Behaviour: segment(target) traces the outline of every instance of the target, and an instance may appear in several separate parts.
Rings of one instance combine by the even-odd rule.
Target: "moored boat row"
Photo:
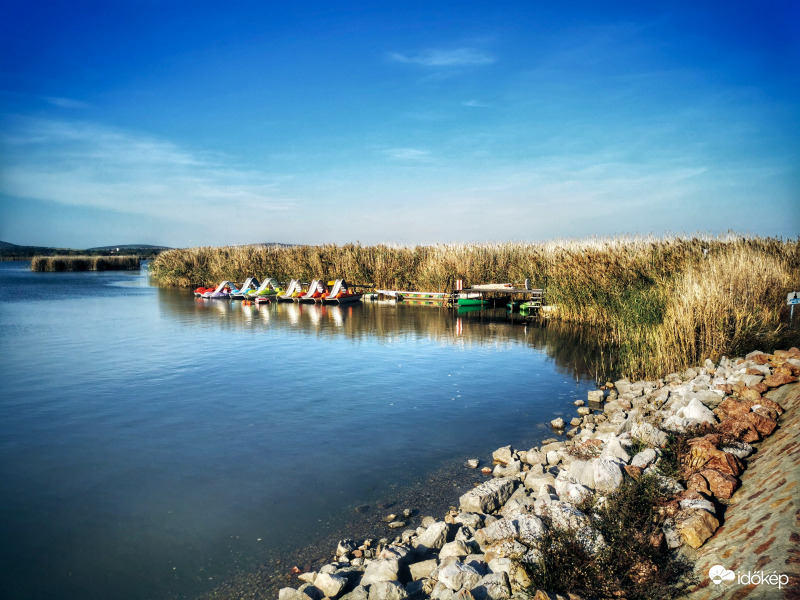
[[[254,277],[249,277],[239,288],[237,283],[229,281],[223,281],[215,288],[199,287],[193,291],[196,297],[207,299],[219,299],[242,300],[259,304],[273,301],[324,304],[346,304],[360,301],[363,294],[355,291],[342,279],[327,281],[320,279],[316,279],[310,284],[306,284],[294,279],[285,286],[273,278],[267,278],[262,284]]]

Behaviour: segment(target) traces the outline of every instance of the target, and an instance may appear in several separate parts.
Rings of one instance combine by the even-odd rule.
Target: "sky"
[[[181,247],[269,242],[393,244],[529,241],[634,234],[739,233],[794,238],[800,235],[800,2],[771,0],[723,2],[423,1],[326,2],[165,0],[68,1],[3,0],[0,22],[0,240],[17,244],[81,248],[136,243]]]

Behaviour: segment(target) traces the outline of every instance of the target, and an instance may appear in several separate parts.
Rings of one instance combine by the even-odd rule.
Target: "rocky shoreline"
[[[726,504],[734,493],[757,444],[776,430],[784,408],[764,395],[770,390],[797,381],[800,370],[800,349],[767,353],[757,351],[738,359],[706,360],[703,365],[653,381],[617,380],[589,393],[586,401],[576,400],[578,415],[570,421],[567,441],[545,440],[541,446],[522,451],[506,445],[492,453],[494,466],[482,468],[490,478],[465,493],[443,518],[424,517],[417,528],[408,526],[413,510],[384,515],[394,538],[340,540],[330,561],[317,571],[297,572],[297,585],[280,589],[279,600],[401,600],[405,598],[447,600],[504,600],[512,597],[581,599],[576,593],[561,595],[533,586],[532,574],[542,567],[547,540],[560,533],[572,534],[582,553],[594,557],[608,550],[608,544],[598,529],[596,511],[630,481],[653,481],[668,498],[658,506],[659,528],[646,542],[684,558],[711,538],[724,521]],[[658,567],[642,564],[640,578],[644,581]],[[559,433],[567,426],[562,418],[551,423]],[[478,468],[478,459],[470,459],[466,467]],[[678,468],[667,469],[668,458]],[[624,589],[613,595],[624,597]]]

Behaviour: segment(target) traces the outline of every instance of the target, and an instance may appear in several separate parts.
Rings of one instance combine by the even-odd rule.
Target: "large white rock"
[[[566,471],[568,479],[578,483],[589,488],[594,489],[595,485],[594,476],[594,459],[586,461],[582,460],[574,460]]]
[[[631,465],[639,467],[644,468],[651,464],[656,458],[656,453],[654,449],[650,448],[646,448],[635,455],[631,461]]]
[[[595,488],[598,492],[607,493],[614,491],[620,486],[623,480],[623,473],[619,464],[613,460],[602,458],[594,462],[594,472]]]
[[[627,464],[630,460],[630,455],[625,447],[621,443],[619,439],[615,437],[609,440],[606,444],[601,454],[601,458],[611,459],[616,458],[620,459]]]
[[[486,513],[490,513],[500,508],[509,498],[518,484],[517,478],[495,478],[484,483],[470,490],[460,497],[460,507],[462,512]]]
[[[372,561],[366,566],[364,574],[359,584],[365,587],[381,581],[397,581],[399,578],[399,572],[400,568],[398,559],[385,559]]]
[[[469,590],[476,586],[482,578],[480,574],[472,567],[464,564],[458,561],[455,561],[439,570],[438,577],[438,581],[454,591],[465,589]]]
[[[413,546],[420,552],[425,552],[429,550],[438,550],[442,548],[446,541],[449,525],[443,521],[437,521],[431,525],[420,535],[412,542]]]
[[[718,421],[712,411],[707,408],[702,402],[696,398],[692,398],[689,402],[687,406],[677,411],[676,416],[700,423],[709,423],[713,424]]]
[[[488,545],[501,540],[515,538],[518,534],[518,528],[517,521],[503,518],[493,522],[486,527],[476,532],[475,539],[482,548]]]
[[[645,422],[636,423],[631,427],[630,432],[632,438],[639,438],[649,445],[662,447],[666,444],[668,439],[667,434],[650,424]]]
[[[435,558],[410,564],[409,569],[412,579],[413,580],[428,578],[433,571],[438,566],[438,562]]]
[[[504,571],[497,573],[491,573],[484,576],[476,586],[472,588],[471,592],[475,600],[508,600],[511,596],[511,591],[508,576]]]
[[[403,586],[398,581],[381,581],[371,585],[369,591],[369,600],[402,600],[408,597],[408,594]]]
[[[514,520],[517,530],[517,536],[520,542],[530,547],[539,543],[544,537],[546,533],[546,529],[542,520],[538,516],[527,514],[525,515],[520,515]]]
[[[504,465],[509,464],[513,459],[514,449],[509,445],[504,447],[499,448],[492,453],[493,462],[494,461]]]
[[[457,540],[452,542],[446,543],[441,548],[439,555],[440,561],[448,557],[465,557],[471,553],[464,542],[465,541]]]
[[[347,579],[339,576],[326,573],[319,573],[314,580],[314,586],[321,590],[327,598],[336,598],[347,585]]]

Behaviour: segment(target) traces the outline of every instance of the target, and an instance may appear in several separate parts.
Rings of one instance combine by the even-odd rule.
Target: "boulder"
[[[409,564],[408,568],[410,572],[412,580],[427,579],[438,565],[437,559],[430,559],[427,560]]]
[[[442,560],[449,557],[459,557],[457,558],[465,557],[470,554],[470,552],[463,540],[456,540],[456,541],[445,543],[442,547],[439,553],[439,559]]]
[[[502,447],[494,451],[492,454],[493,461],[504,465],[510,463],[513,459],[514,450],[511,445],[507,445],[509,446]]]
[[[508,558],[518,560],[528,551],[528,547],[513,539],[503,539],[487,546],[485,552],[486,560],[491,561],[500,558]]]
[[[439,569],[438,576],[438,581],[446,586],[451,590],[456,591],[463,589],[471,589],[477,585],[482,578],[480,574],[472,567],[464,564],[458,561],[455,561]]]
[[[551,420],[550,424],[552,428],[559,429],[564,429],[565,425],[565,422],[563,418],[559,417],[558,418]]]
[[[734,476],[720,472],[714,469],[705,469],[698,472],[708,483],[708,487],[713,495],[720,499],[728,499],[731,497],[738,486],[739,482]]]
[[[640,439],[649,445],[662,447],[667,443],[668,435],[649,423],[643,422],[638,423],[634,423],[630,430],[631,437]]]
[[[719,521],[714,515],[705,510],[697,508],[679,510],[675,517],[675,527],[684,542],[693,548],[699,548],[712,536],[719,526]]]
[[[359,585],[351,591],[343,596],[342,596],[340,600],[368,600],[368,590],[363,586]]]
[[[587,396],[588,402],[598,404],[603,402],[604,398],[604,390],[596,390],[594,391],[588,391]]]
[[[644,468],[654,462],[657,456],[655,450],[651,448],[646,448],[635,455],[632,459],[630,463],[632,466]]]
[[[475,539],[481,547],[487,546],[495,542],[506,539],[510,539],[515,537],[519,534],[517,521],[503,518],[495,521],[484,528],[477,531],[475,535]]]
[[[326,573],[319,573],[315,579],[314,586],[321,590],[327,598],[335,598],[343,591],[349,581],[344,577],[339,576]]]
[[[621,459],[625,464],[629,462],[631,458],[625,447],[621,443],[619,438],[614,437],[607,442],[601,453],[600,457],[604,459]]]
[[[298,590],[293,588],[287,587],[279,590],[279,600],[309,600],[310,598],[308,595]]]
[[[408,597],[408,594],[405,588],[397,581],[381,581],[375,583],[370,586],[369,591],[368,600],[402,600]]]
[[[522,471],[522,464],[518,459],[505,464],[497,464],[494,468],[492,473],[493,477],[499,478],[510,477],[514,476]]]
[[[399,578],[400,565],[398,559],[384,559],[370,562],[366,567],[360,585],[365,587],[381,581],[397,581]]]
[[[588,461],[577,459],[571,462],[566,472],[566,478],[593,490],[595,488],[594,469],[594,459]]]
[[[460,497],[460,507],[462,512],[485,513],[490,513],[500,508],[508,499],[516,488],[518,481],[514,478],[496,478],[485,482],[475,488],[470,490]]]
[[[763,382],[765,384],[770,388],[780,387],[779,386],[797,381],[797,377],[786,373],[773,373],[773,374],[765,378]]]
[[[484,576],[471,591],[475,600],[508,600],[511,596],[511,589],[508,575],[503,571],[498,573],[490,573]]]
[[[599,492],[604,493],[608,493],[617,489],[623,480],[623,473],[619,464],[612,460],[605,458],[601,458],[594,461],[593,470],[594,475],[595,489]]]
[[[432,550],[440,550],[446,542],[447,535],[449,531],[449,525],[443,521],[437,521],[431,525],[411,543],[418,552],[423,553]]]

